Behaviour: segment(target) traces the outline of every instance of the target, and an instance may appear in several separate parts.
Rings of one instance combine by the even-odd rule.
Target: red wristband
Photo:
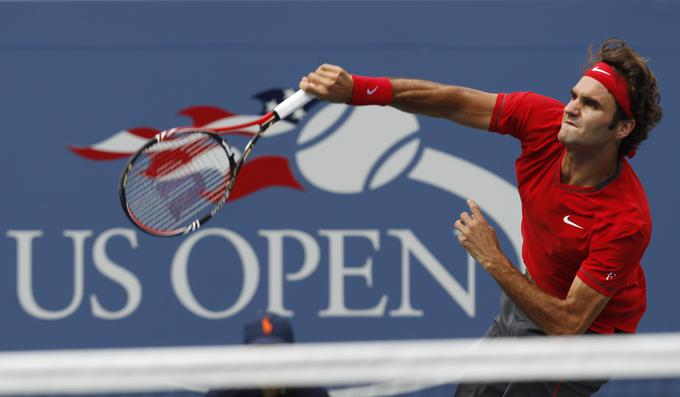
[[[351,75],[354,83],[352,97],[349,103],[351,105],[389,105],[392,101],[393,87],[391,82],[388,78],[382,77],[378,78],[355,75]]]

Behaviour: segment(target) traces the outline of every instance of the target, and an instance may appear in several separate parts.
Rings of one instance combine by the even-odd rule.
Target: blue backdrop
[[[665,117],[631,162],[647,189],[654,222],[652,241],[643,259],[648,281],[649,309],[639,328],[641,332],[680,331],[680,319],[676,314],[676,240],[680,197],[674,158],[680,139],[674,128],[678,121],[680,49],[677,44],[680,3],[669,1],[561,1],[457,2],[146,2],[0,3],[0,106],[3,124],[1,165],[5,172],[0,243],[0,350],[60,348],[240,343],[242,325],[259,310],[268,309],[292,317],[299,341],[330,341],[469,337],[481,335],[497,311],[499,287],[457,244],[450,225],[470,197],[479,201],[497,226],[504,250],[518,265],[519,217],[513,168],[520,146],[510,138],[475,131],[444,121],[377,108],[354,109],[320,103],[258,144],[254,157],[281,159],[300,187],[269,186],[235,200],[199,232],[187,238],[158,239],[136,230],[122,214],[116,186],[126,153],[137,147],[143,135],[178,125],[227,123],[238,115],[258,115],[268,103],[254,97],[260,92],[298,87],[299,78],[324,62],[339,64],[356,74],[414,77],[494,91],[532,90],[566,101],[587,59],[587,49],[610,36],[621,36],[648,58],[660,82]],[[233,145],[243,147],[245,138],[233,136]]]

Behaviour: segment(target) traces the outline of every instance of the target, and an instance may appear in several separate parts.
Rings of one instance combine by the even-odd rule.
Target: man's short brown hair
[[[619,156],[623,156],[637,150],[641,142],[647,139],[649,133],[662,118],[662,109],[660,105],[660,95],[656,78],[647,65],[647,61],[621,39],[615,38],[609,38],[601,46],[596,55],[590,50],[590,62],[591,66],[600,61],[608,64],[617,70],[627,81],[633,117],[636,123],[632,132],[622,140],[619,149]],[[611,125],[611,129],[620,121],[628,118],[617,103],[617,112]]]

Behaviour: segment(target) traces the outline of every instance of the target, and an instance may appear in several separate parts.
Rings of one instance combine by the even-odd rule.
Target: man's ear
[[[634,119],[628,120],[623,120],[618,123],[615,134],[616,138],[622,140],[625,138],[634,130],[636,123]]]

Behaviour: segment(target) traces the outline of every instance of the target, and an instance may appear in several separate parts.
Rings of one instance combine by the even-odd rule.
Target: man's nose
[[[568,115],[574,117],[578,115],[578,110],[579,112],[577,101],[573,100],[570,100],[564,108],[564,112]]]

